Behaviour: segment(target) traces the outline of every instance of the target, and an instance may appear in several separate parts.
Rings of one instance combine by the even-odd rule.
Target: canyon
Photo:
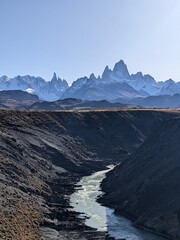
[[[82,177],[104,169],[110,164],[120,164],[107,174],[107,178],[103,181],[102,186],[105,194],[101,203],[111,206],[122,215],[127,215],[134,220],[136,225],[144,228],[153,229],[156,233],[167,235],[176,239],[179,226],[177,209],[179,205],[177,201],[178,191],[174,186],[178,186],[178,135],[179,110],[129,109],[99,109],[97,110],[41,111],[34,111],[0,110],[0,135],[1,139],[0,144],[1,159],[0,164],[0,196],[1,208],[0,213],[1,219],[0,238],[27,239],[56,239],[55,234],[61,239],[112,239],[107,232],[101,232],[85,225],[85,219],[79,217],[79,213],[75,212],[70,205],[69,200],[70,196],[75,190],[75,185]],[[160,201],[167,195],[168,196],[156,212],[155,200]],[[169,232],[165,232],[169,223],[172,227]],[[174,171],[173,181],[169,181],[170,177]],[[156,218],[159,227],[154,228]],[[172,216],[170,223],[166,216]],[[128,214],[124,211],[123,206],[125,206]],[[157,190],[160,184],[161,190]],[[166,153],[170,148],[169,155]],[[149,207],[153,210],[148,212]]]

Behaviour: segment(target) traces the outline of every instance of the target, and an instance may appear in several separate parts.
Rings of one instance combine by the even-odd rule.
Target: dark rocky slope
[[[81,176],[103,168],[110,162],[119,162],[141,145],[150,134],[167,119],[178,113],[168,111],[136,110],[125,110],[117,111],[69,111],[55,112],[25,111],[0,111],[0,201],[1,205],[0,214],[0,239],[10,239],[27,240],[41,239],[42,233],[47,240],[47,234],[58,234],[56,239],[92,239],[92,237],[97,237],[97,239],[106,239],[105,233],[98,233],[94,230],[85,226],[82,219],[77,219],[78,214],[71,210],[69,204],[69,196],[73,191],[74,185]]]
[[[163,122],[159,128],[150,135],[140,148],[121,164],[108,174],[102,185],[106,193],[103,199],[103,203],[111,206],[115,208],[116,212],[127,216],[133,219],[136,226],[146,228],[161,234],[164,234],[172,239],[180,239],[180,189],[179,185],[180,175],[180,130],[180,117],[172,117],[172,118]]]

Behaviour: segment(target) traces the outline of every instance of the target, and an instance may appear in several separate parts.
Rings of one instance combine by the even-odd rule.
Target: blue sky
[[[47,80],[51,79],[53,72],[57,72],[59,76],[71,82],[84,75],[89,75],[93,72],[97,75],[101,74],[107,64],[112,68],[115,63],[121,59],[125,61],[130,71],[134,73],[138,71],[151,74],[158,80],[166,80],[170,78],[180,82],[180,0],[0,0],[0,75],[7,75],[11,77],[18,75],[24,75],[28,74],[37,76],[41,76]]]

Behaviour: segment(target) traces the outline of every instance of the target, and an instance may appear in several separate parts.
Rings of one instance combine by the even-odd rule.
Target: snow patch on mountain
[[[25,91],[28,93],[36,95],[34,94],[36,94],[35,90],[31,88],[27,88]]]

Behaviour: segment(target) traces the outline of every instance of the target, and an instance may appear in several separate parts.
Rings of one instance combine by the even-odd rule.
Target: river
[[[82,217],[86,216],[86,225],[95,228],[100,231],[108,231],[109,235],[113,237],[118,240],[118,239],[135,240],[163,240],[164,238],[158,236],[151,233],[146,232],[142,230],[137,229],[132,226],[131,221],[121,216],[118,216],[113,213],[113,209],[106,207],[100,205],[96,200],[98,196],[102,194],[100,187],[101,182],[105,178],[105,174],[113,167],[111,167],[107,170],[99,171],[89,176],[84,177],[76,184],[83,186],[77,189],[71,196],[70,200],[71,204],[76,212],[82,212]]]

